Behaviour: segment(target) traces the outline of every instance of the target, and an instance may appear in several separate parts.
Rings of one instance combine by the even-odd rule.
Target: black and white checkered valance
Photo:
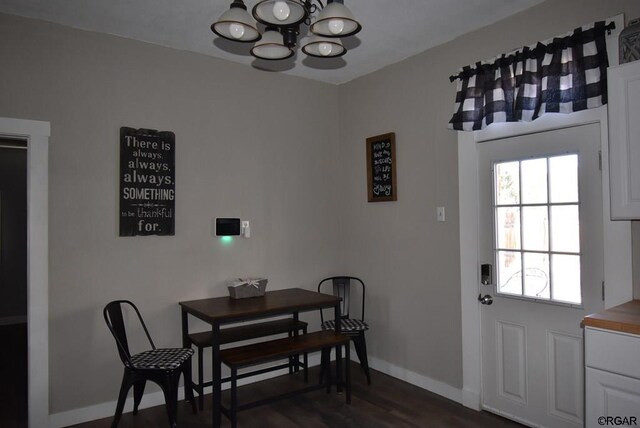
[[[451,81],[458,80],[454,113],[449,123],[449,129],[469,131],[482,129],[494,122],[508,122],[531,121],[548,112],[567,113],[598,107],[607,103],[607,91],[606,70],[608,66],[605,33],[616,27],[613,23],[598,22],[575,30],[570,35],[553,39],[549,44],[539,43],[533,48],[527,47],[488,63],[480,62],[473,66],[464,67],[460,73],[451,77]]]

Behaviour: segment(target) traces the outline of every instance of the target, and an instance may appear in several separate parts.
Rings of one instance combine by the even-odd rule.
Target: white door
[[[600,124],[589,124],[569,128],[480,143],[478,148],[480,199],[480,263],[493,265],[492,278],[488,285],[480,285],[480,294],[487,297],[482,306],[482,401],[484,409],[531,426],[556,427],[583,426],[584,405],[583,352],[581,321],[584,316],[602,309],[603,254],[601,173],[599,168]]]

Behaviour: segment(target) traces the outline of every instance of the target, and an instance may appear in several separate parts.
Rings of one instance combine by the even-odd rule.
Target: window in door
[[[494,250],[497,269],[497,293],[504,295],[544,301],[574,304],[581,304],[580,253],[578,170],[578,154],[564,154],[558,156],[542,157],[494,163],[493,174],[494,183],[493,208],[495,227]]]

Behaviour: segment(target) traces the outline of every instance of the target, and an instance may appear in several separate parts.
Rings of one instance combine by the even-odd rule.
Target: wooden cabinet
[[[640,60],[618,66],[609,68],[608,73],[609,101],[609,147],[610,169],[611,203],[611,216],[612,220],[635,219],[640,219]]]
[[[585,424],[586,428],[617,425],[630,426],[640,425],[640,300],[636,300],[586,317],[583,323],[585,328]],[[614,418],[609,422],[601,418]]]

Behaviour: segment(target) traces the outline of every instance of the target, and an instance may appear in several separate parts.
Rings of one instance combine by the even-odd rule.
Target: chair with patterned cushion
[[[134,391],[134,406],[133,415],[137,414],[139,404],[142,398],[147,380],[151,381],[159,385],[164,393],[169,422],[171,427],[176,427],[177,402],[179,379],[182,373],[186,384],[191,378],[191,358],[193,354],[193,349],[175,348],[157,349],[137,308],[132,302],[124,300],[117,300],[109,303],[104,307],[103,314],[107,325],[114,337],[117,345],[119,355],[124,365],[124,373],[114,417],[111,427],[116,428],[120,419],[128,392],[133,385]],[[131,355],[127,338],[123,309],[135,321],[135,314],[148,340],[152,349],[137,354]],[[196,405],[191,388],[185,388],[186,399],[191,402],[193,412],[196,413]]]
[[[334,276],[323,279],[318,286],[318,293],[328,289],[331,284],[331,294],[342,298],[341,307],[341,332],[351,337],[362,368],[366,376],[369,386],[371,381],[366,348],[365,333],[369,328],[368,324],[364,321],[365,303],[365,286],[362,280],[356,277],[344,276]],[[360,318],[350,318],[350,312],[352,291],[358,291],[355,286],[359,285],[361,301]],[[323,312],[320,310],[321,320],[321,328],[324,330],[335,330],[335,319],[324,320]],[[323,352],[322,355],[323,362],[322,367],[326,365],[330,356],[328,352]],[[325,371],[321,369],[320,379],[322,380]]]

